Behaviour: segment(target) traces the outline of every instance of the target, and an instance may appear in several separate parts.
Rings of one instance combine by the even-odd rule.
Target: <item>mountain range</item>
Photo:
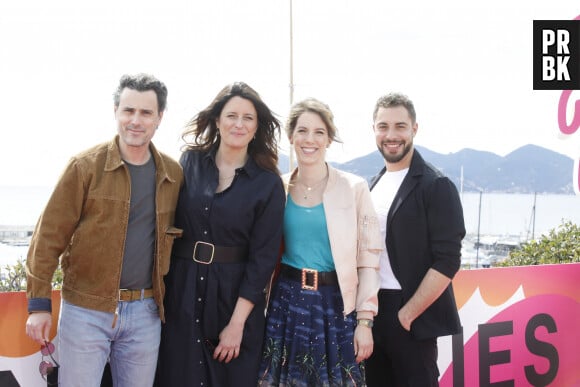
[[[429,162],[452,180],[460,191],[462,186],[464,192],[536,193],[569,194],[574,194],[573,185],[573,176],[574,162],[572,158],[538,146],[529,144],[521,147],[503,157],[490,152],[471,149],[463,149],[455,153],[441,154],[420,146],[414,145],[425,160]],[[335,167],[361,176],[369,180],[385,165],[382,156],[376,151],[364,156],[359,157],[343,163],[330,162]],[[284,172],[288,171],[289,160],[287,155],[280,155],[279,168]]]

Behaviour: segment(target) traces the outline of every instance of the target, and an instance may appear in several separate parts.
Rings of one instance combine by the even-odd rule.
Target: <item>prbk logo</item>
[[[562,90],[557,109],[558,117],[558,126],[561,133],[566,139],[570,139],[580,127],[580,99],[570,101],[574,91],[580,89],[580,14],[573,20],[533,20],[533,90]],[[580,196],[580,156],[574,160],[573,181],[573,187],[575,194]]]
[[[533,89],[538,90],[580,90],[580,20],[533,20]]]

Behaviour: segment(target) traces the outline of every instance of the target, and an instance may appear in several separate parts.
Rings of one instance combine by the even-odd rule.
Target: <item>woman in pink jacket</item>
[[[293,105],[285,128],[296,155],[298,167],[284,178],[288,193],[284,217],[284,248],[279,275],[272,291],[272,296],[267,315],[267,330],[263,357],[259,378],[259,386],[291,385],[296,386],[360,386],[365,384],[363,361],[371,355],[373,347],[371,327],[377,311],[377,294],[379,286],[378,255],[383,248],[377,217],[366,181],[359,177],[336,169],[325,163],[326,150],[333,141],[339,141],[332,113],[326,104],[314,99],[308,99]]]

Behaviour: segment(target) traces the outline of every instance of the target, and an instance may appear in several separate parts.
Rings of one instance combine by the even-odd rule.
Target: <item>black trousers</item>
[[[380,289],[378,297],[379,303],[379,314],[375,317],[373,330],[374,348],[372,356],[365,361],[367,387],[423,387],[438,386],[439,372],[437,366],[437,339],[416,340],[411,333],[407,331],[400,325],[397,315],[402,305],[402,297],[400,291]]]

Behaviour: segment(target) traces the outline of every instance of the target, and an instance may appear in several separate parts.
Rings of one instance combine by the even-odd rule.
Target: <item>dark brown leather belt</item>
[[[293,267],[285,264],[281,264],[280,276],[300,282],[302,286],[302,289],[309,290],[317,290],[318,286],[331,285],[338,285],[338,280],[336,271],[322,272],[312,269],[307,268],[299,269]]]
[[[248,251],[247,247],[231,247],[215,245],[211,243],[200,241],[175,240],[172,252],[174,256],[184,259],[189,259],[201,264],[222,263],[237,263],[246,262],[248,259]]]
[[[153,289],[119,289],[119,301],[123,301],[128,302],[132,301],[141,300],[153,297]]]
[[[385,289],[381,288],[380,290],[379,288],[379,295],[386,295],[390,294],[399,295],[403,292],[402,291],[401,289]]]

